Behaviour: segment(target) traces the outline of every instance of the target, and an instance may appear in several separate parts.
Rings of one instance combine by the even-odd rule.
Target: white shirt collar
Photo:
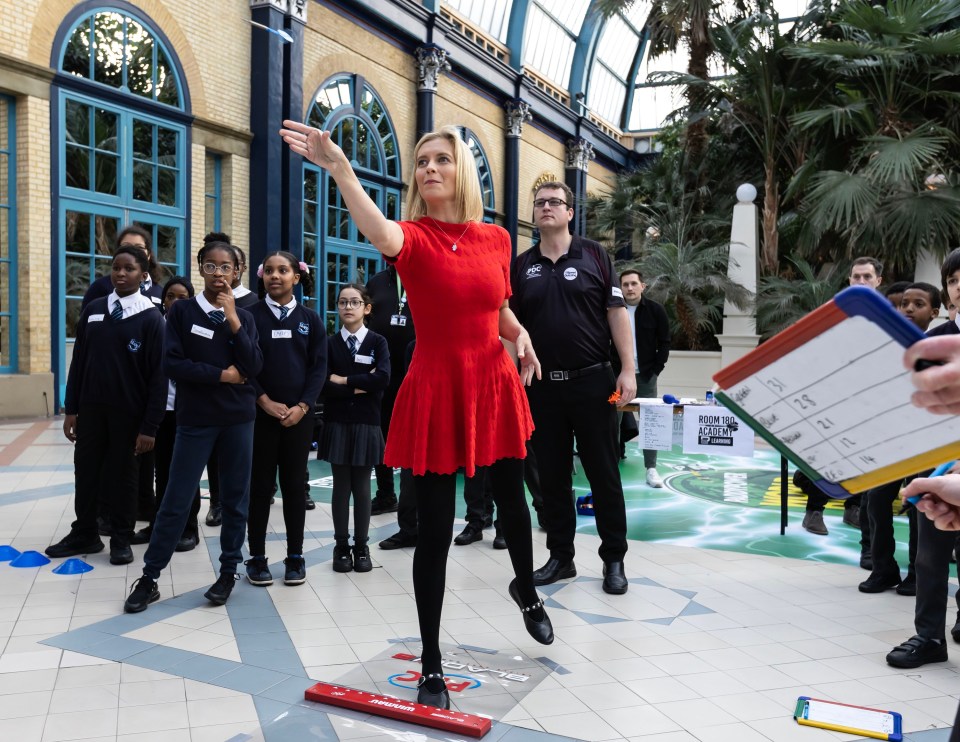
[[[195,295],[195,300],[206,315],[213,311],[222,311],[221,308],[213,305],[206,299],[202,291]]]
[[[362,325],[354,334],[358,341],[358,347],[363,343],[368,331],[366,326]],[[340,335],[346,344],[348,338],[351,334],[345,327],[341,327]]]
[[[241,298],[251,293],[250,289],[249,289],[241,284],[232,288],[233,293],[235,298]]]
[[[124,297],[119,297],[114,289],[108,296],[108,312],[112,311],[115,302],[119,300],[123,311],[123,319],[132,316],[148,309],[152,309],[154,305],[150,299],[138,291]]]
[[[268,296],[266,296],[264,300],[275,316],[279,319],[280,315],[280,307],[285,306],[288,311],[288,316],[297,305],[296,298],[292,297],[290,302],[284,305],[281,305]]]

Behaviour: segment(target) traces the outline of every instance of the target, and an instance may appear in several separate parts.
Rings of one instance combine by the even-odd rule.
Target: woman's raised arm
[[[327,171],[337,184],[346,206],[361,233],[386,257],[395,257],[400,251],[404,242],[404,235],[400,226],[385,217],[363,188],[341,148],[330,137],[330,132],[320,130],[292,120],[284,120],[280,135],[294,153],[298,154]]]

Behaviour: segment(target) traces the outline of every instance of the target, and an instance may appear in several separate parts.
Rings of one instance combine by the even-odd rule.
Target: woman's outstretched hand
[[[292,120],[284,120],[280,135],[293,152],[302,156],[322,168],[331,171],[347,161],[342,149],[331,140],[330,132],[320,130]]]

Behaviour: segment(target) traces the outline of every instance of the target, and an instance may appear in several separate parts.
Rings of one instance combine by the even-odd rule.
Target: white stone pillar
[[[757,290],[758,254],[759,234],[758,211],[754,202],[757,195],[756,188],[750,184],[743,184],[736,191],[738,201],[733,210],[728,268],[727,273],[729,278],[746,289],[755,297]],[[716,336],[721,346],[721,363],[724,367],[744,356],[758,344],[759,337],[756,333],[755,310],[753,303],[743,311],[728,300],[724,303],[723,333]]]

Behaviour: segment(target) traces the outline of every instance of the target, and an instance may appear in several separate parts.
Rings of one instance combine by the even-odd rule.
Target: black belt
[[[574,370],[565,370],[551,371],[547,372],[545,379],[552,381],[565,381],[574,379],[588,375],[607,368],[611,367],[611,362],[604,362]]]

